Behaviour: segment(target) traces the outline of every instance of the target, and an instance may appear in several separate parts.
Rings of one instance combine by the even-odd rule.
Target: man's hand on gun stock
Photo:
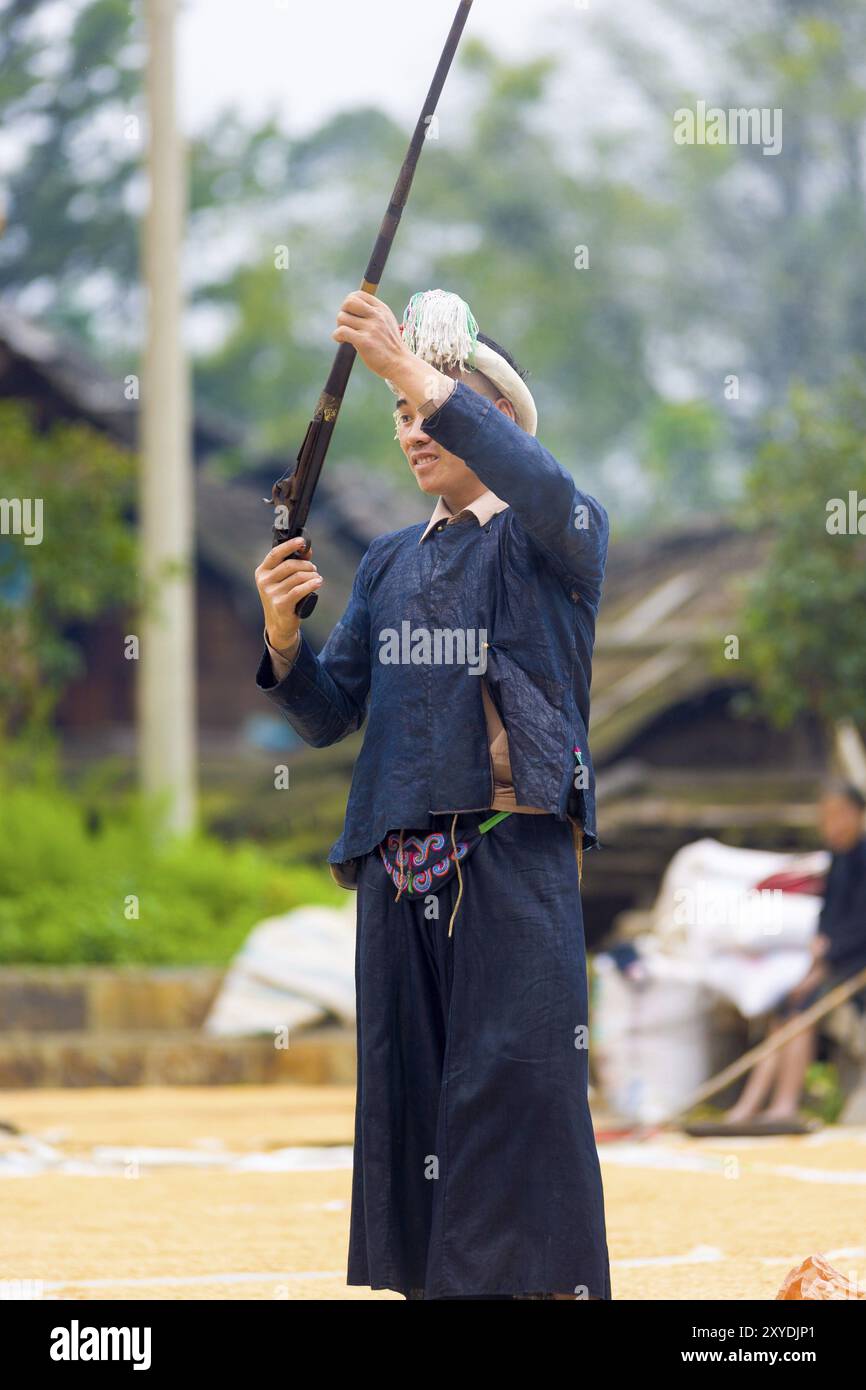
[[[311,558],[312,548],[305,559],[294,558],[295,551],[304,549],[304,537],[297,536],[271,549],[255,571],[255,579],[264,614],[268,641],[275,650],[288,657],[293,657],[299,640],[301,621],[295,610],[305,596],[318,590],[324,582]]]
[[[363,291],[353,291],[345,299],[337,316],[337,326],[331,337],[338,343],[351,343],[369,370],[386,379],[409,355],[404,347],[399,325],[391,309],[380,299]]]

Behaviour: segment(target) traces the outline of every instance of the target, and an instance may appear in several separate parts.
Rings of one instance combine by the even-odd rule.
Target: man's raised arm
[[[508,503],[533,540],[595,611],[600,603],[609,535],[609,518],[600,501],[578,489],[574,479],[542,444],[488,399],[407,350],[392,311],[375,297],[357,290],[348,296],[339,315],[334,341],[352,343],[368,367],[408,399],[417,403],[431,439],[462,460],[492,492]]]
[[[530,536],[596,610],[600,601],[609,539],[609,519],[605,508],[597,499],[579,489],[573,477],[537,439],[525,431],[490,400],[457,381],[446,402],[426,416],[425,431],[441,446],[462,459],[486,486],[509,505]]]

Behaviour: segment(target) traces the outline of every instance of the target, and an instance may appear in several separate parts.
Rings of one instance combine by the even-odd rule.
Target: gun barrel
[[[276,505],[287,505],[288,517],[286,525],[274,527],[274,545],[299,533],[306,520],[357,354],[352,344],[341,344],[337,351],[307,435],[298,456],[292,479],[298,486],[286,486],[288,471],[273,486],[273,500]],[[376,240],[361,287],[366,292],[376,295],[410,193],[423,146],[462,36],[474,0],[461,0],[459,5]]]
[[[399,175],[372,254],[361,288],[371,294],[376,294],[401,217],[408,200],[421,152],[465,27],[473,0],[462,0],[453,22]]]

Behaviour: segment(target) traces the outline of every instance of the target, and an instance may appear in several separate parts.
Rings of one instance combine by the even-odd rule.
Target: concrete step
[[[203,1023],[226,971],[219,967],[84,966],[33,966],[0,967],[0,1039],[9,1032],[113,1031],[118,1029],[155,1030],[195,1028]]]
[[[93,1086],[266,1084],[292,1081],[310,1084],[355,1084],[355,1029],[324,1025],[298,1033],[286,1048],[278,1048],[270,1035],[259,1038],[214,1038],[197,1029],[141,1029],[40,1031],[8,1030],[0,1032],[0,1089],[39,1087],[89,1087]]]

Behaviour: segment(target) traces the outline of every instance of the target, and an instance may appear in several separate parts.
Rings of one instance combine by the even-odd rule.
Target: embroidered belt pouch
[[[463,829],[455,835],[456,851],[448,831],[423,831],[403,833],[402,842],[399,832],[389,832],[377,848],[386,872],[403,894],[411,898],[439,892],[456,874],[458,859],[462,866],[483,838],[478,830],[474,830],[467,834]]]

